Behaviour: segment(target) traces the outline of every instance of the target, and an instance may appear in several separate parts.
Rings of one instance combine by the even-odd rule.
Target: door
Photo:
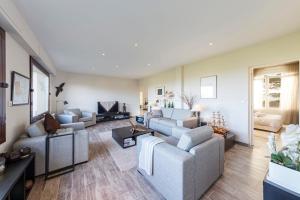
[[[8,85],[6,82],[5,59],[5,33],[3,29],[1,27],[0,29],[0,144],[4,143],[6,140],[6,109],[5,111],[6,103],[5,105],[6,97],[5,98],[6,91],[5,91],[8,86]]]

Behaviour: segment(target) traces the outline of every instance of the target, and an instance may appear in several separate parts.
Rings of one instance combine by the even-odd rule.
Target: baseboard
[[[252,146],[246,143],[241,142],[239,141],[235,141],[236,144],[247,147],[252,147]]]

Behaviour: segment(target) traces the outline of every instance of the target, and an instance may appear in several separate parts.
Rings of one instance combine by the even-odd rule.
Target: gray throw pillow
[[[32,124],[27,128],[27,132],[30,138],[31,137],[35,137],[45,135],[46,133],[43,122],[41,119],[40,121],[38,121]]]
[[[207,126],[204,126],[193,129],[191,129],[191,131],[183,133],[180,138],[179,143],[178,141],[177,147],[185,151],[188,151],[195,146],[204,142],[212,138],[213,130],[211,127]]]
[[[152,110],[151,116],[152,115],[154,117],[162,117],[162,111],[160,110]]]

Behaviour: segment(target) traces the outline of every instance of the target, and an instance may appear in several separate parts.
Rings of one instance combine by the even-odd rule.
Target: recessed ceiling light
[[[209,46],[213,46],[213,43],[211,42],[210,41]]]
[[[140,45],[138,43],[134,43],[134,47],[138,47]]]
[[[105,56],[105,53],[101,53],[102,56]]]
[[[148,67],[152,65],[148,63],[147,65]]]
[[[119,68],[119,65],[116,65],[115,68]]]

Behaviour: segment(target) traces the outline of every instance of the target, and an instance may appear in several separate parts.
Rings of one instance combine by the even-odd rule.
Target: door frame
[[[268,64],[264,65],[254,66],[249,67],[248,72],[248,82],[249,86],[248,97],[248,133],[249,145],[252,146],[253,146],[253,131],[254,127],[253,112],[254,111],[253,106],[253,78],[254,78],[253,74],[255,69],[263,68],[267,67],[271,67],[275,66],[288,64],[291,63],[298,62],[299,64],[298,69],[299,67],[299,71],[298,78],[299,76],[298,83],[299,87],[298,96],[298,104],[300,104],[300,57],[299,59],[295,59],[281,62],[279,62],[276,64]],[[300,118],[300,108],[299,110],[299,120]]]
[[[2,83],[0,88],[2,94],[0,100],[0,144],[4,143],[6,140],[6,89],[8,86],[6,82],[6,53],[5,42],[6,44],[5,36],[5,32],[0,26],[0,52],[1,50],[0,57],[0,82]]]

